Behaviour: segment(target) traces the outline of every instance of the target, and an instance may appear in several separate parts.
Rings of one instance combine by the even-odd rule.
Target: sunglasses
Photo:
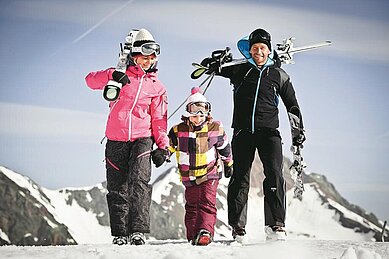
[[[211,111],[211,104],[208,102],[192,102],[186,105],[186,111],[192,115],[197,115],[201,114],[204,115],[208,115]]]
[[[150,43],[145,43],[138,47],[132,47],[132,53],[136,52],[140,52],[142,55],[147,56],[153,54],[157,55],[156,56],[160,55],[160,46],[158,43],[154,43],[148,42]]]

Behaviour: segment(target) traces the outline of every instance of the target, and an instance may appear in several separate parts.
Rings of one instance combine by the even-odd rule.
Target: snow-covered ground
[[[28,259],[33,258],[48,259],[57,258],[55,259],[67,258],[75,259],[94,258],[106,259],[111,258],[119,259],[123,258],[150,259],[178,259],[213,258],[217,259],[260,258],[283,259],[364,259],[385,259],[389,258],[389,243],[360,242],[342,241],[298,240],[291,240],[268,243],[264,242],[254,243],[248,243],[244,245],[217,241],[206,247],[195,247],[184,241],[174,240],[167,241],[148,241],[148,244],[144,246],[116,246],[109,244],[64,246],[32,247],[8,246],[0,247],[0,258],[7,258]]]
[[[309,259],[389,259],[389,243],[383,243],[371,242],[371,234],[356,233],[351,229],[343,228],[338,221],[338,216],[323,203],[313,185],[307,185],[303,201],[299,202],[291,198],[292,194],[288,192],[287,228],[288,240],[284,242],[278,242],[266,243],[263,231],[263,199],[256,195],[259,189],[251,188],[250,193],[250,200],[248,204],[247,241],[244,245],[236,243],[230,243],[231,233],[229,229],[218,229],[215,237],[216,241],[207,247],[194,247],[183,240],[157,240],[149,239],[146,246],[124,246],[120,247],[110,244],[112,239],[109,232],[109,227],[99,225],[94,214],[85,210],[75,201],[70,205],[66,203],[66,192],[48,190],[44,188],[39,188],[29,179],[2,167],[2,171],[17,184],[25,189],[50,211],[56,220],[67,225],[71,233],[80,245],[70,246],[0,246],[0,258],[38,258],[42,259],[61,258],[98,258],[102,259],[115,258],[145,258],[149,259],[158,258],[172,259],[217,258],[234,258]],[[173,184],[181,184],[176,174],[169,174],[166,178],[154,186],[153,200],[160,204],[162,195],[169,196]],[[362,218],[354,213],[346,210],[334,201],[330,201],[331,206],[338,208],[348,217],[362,222]],[[225,193],[228,184],[227,179],[222,179],[219,186]],[[226,220],[227,216],[225,210],[218,210],[218,218]],[[5,240],[9,239],[5,233],[0,230],[0,235]],[[176,202],[183,203],[181,196]]]

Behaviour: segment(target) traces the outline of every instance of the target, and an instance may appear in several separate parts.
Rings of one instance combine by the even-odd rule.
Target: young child
[[[154,142],[159,147],[155,153],[168,153],[167,148],[169,141],[167,135],[167,96],[165,86],[158,80],[156,64],[161,48],[147,29],[140,29],[136,35],[131,49],[130,56],[132,62],[123,73],[111,68],[89,73],[86,77],[86,83],[91,89],[104,90],[104,94],[115,96],[110,103],[110,109],[106,129],[107,144],[105,149],[107,186],[108,191],[107,200],[109,210],[111,233],[114,237],[113,244],[122,245],[129,243],[133,245],[145,245],[145,233],[150,233],[150,217],[149,213],[151,202],[152,187],[149,183],[151,176],[151,162],[150,155]],[[114,88],[110,89],[106,87],[108,82],[113,79],[123,85],[120,91]],[[116,94],[109,93],[116,90]]]
[[[211,116],[211,105],[201,93],[199,88],[192,88],[192,93],[186,103],[186,109],[182,117],[183,122],[172,127],[168,134],[170,141],[169,151],[172,153],[176,152],[178,166],[181,179],[185,187],[185,224],[187,232],[187,239],[194,245],[208,245],[213,239],[217,211],[216,204],[216,194],[218,182],[222,175],[219,160],[223,161],[225,173],[226,178],[232,175],[232,157],[231,148],[221,122],[213,120]]]

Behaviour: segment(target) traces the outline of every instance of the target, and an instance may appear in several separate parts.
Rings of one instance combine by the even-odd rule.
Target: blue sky
[[[214,50],[230,46],[235,58],[241,58],[236,48],[236,41],[260,26],[272,33],[273,45],[290,36],[296,37],[295,46],[331,40],[332,46],[296,55],[294,64],[283,67],[291,76],[304,117],[307,139],[303,153],[309,171],[324,174],[350,202],[360,205],[383,219],[389,219],[389,208],[387,200],[389,193],[389,179],[386,174],[389,167],[389,122],[387,113],[389,92],[387,77],[389,70],[389,16],[389,1],[292,1],[223,1],[99,1],[15,0],[0,2],[0,112],[0,163],[29,177],[47,188],[93,185],[105,180],[104,147],[99,142],[103,136],[108,106],[101,93],[87,88],[83,79],[87,73],[115,65],[120,43],[131,28],[147,28],[161,45],[162,51],[159,62],[159,77],[166,86],[169,96],[169,110],[173,111],[200,81],[190,80],[191,62],[200,61]],[[226,79],[216,77],[206,96],[213,105],[214,117],[225,124],[230,134],[232,104],[231,87]],[[290,158],[290,132],[284,109],[281,104],[281,130],[284,143],[284,154]],[[179,121],[178,114],[169,121],[170,127]],[[162,170],[167,169],[169,165],[153,172],[154,179]]]

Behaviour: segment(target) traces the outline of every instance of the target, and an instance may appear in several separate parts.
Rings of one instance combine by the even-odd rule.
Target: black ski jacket
[[[281,67],[281,63],[275,52],[274,58],[267,62],[261,69],[249,62],[226,67],[222,68],[218,75],[229,78],[234,88],[234,107],[232,127],[236,130],[247,129],[253,132],[258,129],[265,128],[277,129],[279,126],[279,115],[278,105],[280,96],[287,110],[299,117],[302,130],[302,120],[299,107],[293,86],[287,73]]]

